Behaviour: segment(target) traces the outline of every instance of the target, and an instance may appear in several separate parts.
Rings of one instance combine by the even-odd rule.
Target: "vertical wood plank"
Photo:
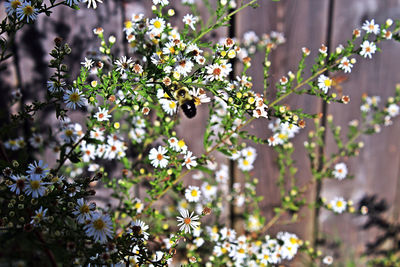
[[[301,47],[308,47],[312,52],[311,56],[306,60],[309,67],[314,57],[318,52],[319,47],[325,42],[326,36],[328,1],[320,1],[308,0],[306,1],[282,1],[278,2],[266,1],[260,1],[260,7],[254,10],[248,9],[240,13],[238,17],[238,36],[243,37],[243,33],[249,30],[254,30],[257,34],[268,33],[273,30],[283,32],[286,38],[286,43],[278,47],[272,54],[271,60],[272,64],[271,77],[272,75],[271,85],[267,92],[267,99],[274,95],[274,84],[284,75],[291,71],[295,72],[302,54]],[[257,146],[258,156],[255,166],[254,175],[260,179],[260,184],[257,192],[265,197],[262,203],[264,214],[270,219],[273,215],[273,207],[279,206],[280,196],[276,186],[278,174],[276,162],[276,155],[271,148],[263,146]],[[312,124],[308,121],[309,126],[300,132],[293,142],[296,149],[294,155],[299,171],[297,175],[299,185],[304,185],[311,177],[308,169],[309,163],[302,145]],[[282,230],[295,231],[301,238],[309,239],[311,234],[311,213],[305,208],[299,224],[284,227],[280,226],[271,229],[271,233]],[[290,105],[292,109],[302,108],[309,113],[319,113],[321,109],[318,98],[293,96],[284,102]],[[258,54],[252,64],[251,74],[253,77],[254,87],[257,92],[262,92],[263,70],[262,72],[263,54]],[[269,137],[271,133],[268,129],[268,120],[256,122],[255,127],[257,135],[264,138]],[[310,73],[306,72],[305,77],[309,77]],[[312,193],[307,197],[312,200]]]
[[[350,173],[355,175],[354,180],[332,181],[324,183],[323,194],[330,201],[334,196],[341,195],[356,202],[366,194],[378,194],[378,198],[385,198],[391,205],[395,197],[396,182],[399,176],[398,165],[400,158],[400,148],[397,140],[400,127],[398,117],[392,126],[382,128],[382,132],[373,136],[362,137],[360,140],[364,142],[365,146],[361,151],[360,156],[352,160],[340,159],[348,164]],[[329,106],[328,110],[334,117],[334,121],[344,128],[350,120],[360,118],[361,95],[366,92],[369,96],[380,95],[383,103],[394,93],[395,84],[399,82],[398,70],[400,66],[400,44],[388,41],[378,45],[384,52],[375,54],[372,60],[357,57],[357,63],[354,67],[349,80],[343,84],[344,94],[349,94],[352,102],[348,105],[334,104]],[[351,38],[352,29],[361,27],[365,20],[375,19],[375,23],[384,24],[387,18],[398,18],[400,11],[400,1],[375,1],[371,0],[367,1],[358,0],[352,1],[336,0],[334,15],[333,48]],[[354,253],[358,253],[363,250],[366,241],[372,241],[376,235],[370,232],[361,231],[359,228],[363,220],[350,215],[336,216],[330,212],[324,211],[320,219],[324,231],[342,240],[342,250],[343,258],[354,258]],[[328,147],[327,155],[335,149],[332,141]]]

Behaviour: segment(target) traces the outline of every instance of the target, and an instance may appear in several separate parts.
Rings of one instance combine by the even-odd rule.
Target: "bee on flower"
[[[138,236],[143,235],[143,239],[146,240],[148,240],[149,236],[149,234],[150,233],[146,232],[149,228],[149,226],[144,223],[144,222],[140,220],[135,220],[137,221],[132,221],[130,225],[130,230],[129,228],[128,233],[132,233],[134,236]]]

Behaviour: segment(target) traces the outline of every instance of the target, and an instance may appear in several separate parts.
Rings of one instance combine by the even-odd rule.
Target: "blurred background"
[[[96,26],[104,27],[105,36],[114,35],[119,41],[114,49],[115,55],[128,55],[128,44],[124,38],[123,29],[124,21],[131,18],[132,13],[143,13],[151,17],[151,0],[103,0],[96,11],[82,6],[82,10],[74,11],[65,7],[56,8],[51,17],[40,16],[35,24],[27,26],[17,34],[13,49],[16,56],[10,59],[0,66],[0,122],[6,121],[10,112],[16,112],[17,107],[8,107],[12,90],[20,87],[25,104],[46,94],[46,82],[51,74],[47,66],[55,37],[61,37],[72,47],[72,54],[66,59],[73,78],[79,70],[81,61],[92,51],[96,51],[99,44],[92,31]],[[376,23],[383,24],[387,18],[400,19],[400,0],[283,0],[276,2],[261,0],[259,9],[248,8],[236,16],[231,29],[221,29],[207,37],[217,40],[228,35],[230,30],[240,39],[246,31],[253,30],[258,36],[273,31],[283,32],[287,41],[272,52],[271,86],[290,70],[295,71],[301,56],[301,47],[307,47],[312,51],[307,63],[309,67],[321,44],[326,44],[331,50],[351,39],[353,29],[361,27],[365,20],[375,19]],[[379,134],[359,138],[365,144],[358,158],[341,160],[348,165],[350,175],[354,175],[354,179],[321,183],[321,196],[331,200],[334,196],[342,196],[357,203],[364,197],[375,195],[377,200],[385,200],[386,205],[377,207],[383,209],[382,218],[392,224],[399,224],[400,200],[400,144],[399,140],[400,120],[395,118],[393,126],[382,128]],[[292,97],[286,102],[292,109],[303,108],[309,113],[333,114],[335,124],[345,126],[351,120],[360,118],[361,95],[379,95],[384,99],[394,94],[395,85],[400,82],[400,44],[393,42],[385,42],[379,45],[383,52],[375,54],[372,60],[357,57],[357,63],[352,72],[341,85],[344,94],[350,96],[351,101],[349,105],[337,104],[325,105],[318,99],[311,97]],[[267,232],[272,235],[281,230],[291,230],[306,240],[312,240],[316,221],[329,242],[318,240],[324,253],[340,259],[344,266],[366,251],[366,244],[377,240],[385,231],[374,228],[363,231],[362,227],[369,220],[365,217],[347,214],[338,215],[322,210],[318,215],[305,209],[297,224],[276,225]],[[280,205],[280,196],[276,186],[278,171],[275,154],[272,149],[262,146],[257,148],[258,155],[253,175],[261,180],[257,192],[264,197],[262,208],[267,220],[273,217],[273,208]],[[306,184],[311,178],[309,163],[303,147],[308,131],[312,129],[312,121],[307,121],[308,126],[294,139],[296,165],[298,169],[299,186]],[[200,139],[207,114],[202,111],[193,121],[185,121],[180,131],[194,151],[202,151]],[[253,78],[255,92],[262,92],[263,62],[264,56],[260,53],[254,58],[250,72]],[[170,0],[171,5],[176,11],[176,25],[181,25],[181,18],[191,11],[186,7],[182,7],[179,0]],[[268,121],[259,121],[252,130],[261,138],[269,137]],[[330,134],[325,139],[324,153],[328,155],[336,150]],[[50,111],[41,115],[43,122],[55,119]],[[316,188],[309,193],[309,200],[314,201]],[[5,15],[4,4],[0,8],[1,20]],[[395,238],[395,243],[383,246],[400,246]],[[198,0],[200,8],[206,13],[204,6]],[[266,98],[273,96],[274,88]]]

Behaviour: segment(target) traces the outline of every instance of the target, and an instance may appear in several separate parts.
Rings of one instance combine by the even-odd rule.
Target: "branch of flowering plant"
[[[343,57],[336,59],[336,61],[331,65],[327,66],[320,70],[310,77],[302,82],[298,84],[292,89],[282,95],[269,104],[269,107],[271,107],[278,103],[289,96],[290,95],[295,92],[304,85],[307,84],[321,74],[338,65],[343,58]],[[380,43],[380,42],[385,39],[379,38],[377,37],[374,41],[374,43]],[[400,29],[396,29],[396,30],[391,33],[394,35],[400,31]],[[354,50],[351,55],[352,55],[356,54],[359,50]]]
[[[143,214],[146,210],[150,209],[153,203],[158,200],[164,195],[177,183],[184,177],[194,169],[188,169],[183,173],[178,176],[174,181],[159,194],[149,201],[143,210]],[[252,117],[244,123],[238,126],[235,130],[228,133],[226,137],[225,137],[216,144],[203,155],[203,157],[207,157],[208,155],[214,151],[222,144],[231,136],[242,128],[249,124],[251,122],[256,118]],[[140,214],[136,217],[138,217],[142,214]]]
[[[259,0],[253,0],[243,5],[231,12],[227,15],[221,19],[216,21],[213,25],[209,27],[204,31],[203,31],[191,42],[194,43],[195,43],[200,40],[203,36],[207,34],[213,30],[219,25],[223,22],[225,22],[229,21],[231,17],[245,8],[254,4]]]

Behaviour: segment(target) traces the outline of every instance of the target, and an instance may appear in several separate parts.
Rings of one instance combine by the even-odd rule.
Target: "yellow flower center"
[[[80,99],[80,97],[78,93],[74,92],[75,93],[70,94],[69,99],[71,102],[78,102]]]
[[[184,140],[179,140],[178,142],[178,146],[181,148],[185,146],[185,144]]]
[[[332,80],[330,79],[326,79],[324,82],[325,86],[330,87],[332,84]]]
[[[192,190],[191,193],[192,196],[195,197],[199,194],[198,193],[197,190]]]
[[[93,227],[97,230],[101,230],[105,228],[105,224],[103,220],[102,219],[98,219],[93,222]]]
[[[154,27],[158,29],[161,28],[161,22],[157,20],[157,21],[154,22]]]
[[[341,201],[337,201],[336,206],[338,207],[342,207],[343,206],[343,202]]]
[[[40,181],[36,180],[34,180],[30,182],[32,189],[37,190],[40,186]]]
[[[19,0],[16,0],[11,2],[11,6],[14,10],[15,9],[22,4],[21,3]]]
[[[34,12],[34,10],[32,6],[29,5],[23,8],[23,10],[24,14],[28,15],[28,16],[33,14]]]
[[[173,109],[176,107],[176,103],[172,101],[171,101],[169,105],[170,108]]]
[[[80,212],[83,213],[89,213],[89,209],[88,205],[85,204],[80,207]]]

